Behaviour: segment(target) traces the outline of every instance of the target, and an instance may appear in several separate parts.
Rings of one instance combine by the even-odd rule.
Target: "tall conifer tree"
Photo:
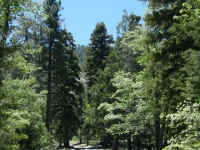
[[[0,125],[0,135],[1,139],[0,144],[0,149],[39,149],[42,147],[44,148],[46,144],[46,129],[42,121],[41,111],[39,107],[42,107],[43,95],[35,92],[35,79],[33,75],[37,68],[32,62],[28,62],[27,55],[31,56],[30,55],[37,51],[32,49],[29,39],[28,32],[27,33],[29,23],[24,20],[26,20],[24,16],[30,10],[25,6],[35,6],[31,1],[17,0],[6,1],[2,0],[4,1],[0,1],[0,6],[1,10],[0,17],[3,21],[0,21],[0,54],[2,51],[2,58],[0,64],[1,75],[2,75],[4,81],[3,83],[3,87],[4,88],[0,87],[0,102],[1,108],[0,113],[1,123],[3,126]],[[20,27],[25,28],[25,33],[17,32],[17,28]],[[17,27],[15,26],[17,21],[21,20]],[[38,131],[41,134],[37,134]]]
[[[52,65],[53,53],[59,49],[56,49],[55,45],[59,37],[58,32],[59,34],[59,15],[58,13],[60,9],[61,2],[56,0],[45,0],[44,3],[44,12],[47,16],[47,18],[45,21],[45,25],[47,26],[48,30],[47,36],[44,40],[43,58],[44,60],[46,57],[46,61],[48,62],[42,62],[48,64],[48,66],[46,69],[48,75],[47,80],[47,88],[48,94],[47,93],[46,111],[46,126],[49,132],[50,130],[50,119],[51,121],[50,114],[51,103],[52,79]]]
[[[108,56],[111,49],[111,44],[113,44],[113,38],[112,36],[107,34],[107,30],[105,24],[102,22],[99,23],[98,22],[94,30],[91,35],[91,39],[90,37],[91,42],[86,49],[85,57],[85,69],[86,75],[88,79],[88,86],[91,87],[97,80],[97,70],[99,69],[103,70],[105,67],[105,63],[107,56]]]
[[[85,119],[84,128],[88,137],[89,130],[93,131],[93,135],[97,134],[95,129],[96,125],[95,122],[91,123],[89,123],[95,119],[95,117],[94,117],[97,112],[97,107],[99,103],[97,99],[92,99],[94,98],[92,95],[94,91],[93,90],[93,86],[97,83],[100,73],[101,72],[105,69],[107,58],[112,48],[111,44],[113,44],[113,38],[112,36],[107,34],[107,30],[105,24],[102,22],[99,23],[98,22],[94,30],[91,35],[91,39],[90,37],[91,42],[86,49],[85,54],[85,59],[84,70],[86,74],[87,84],[87,86],[85,90]]]
[[[185,73],[181,71],[181,69],[185,63],[185,61],[182,57],[183,52],[190,48],[199,49],[199,46],[194,44],[194,39],[191,38],[187,32],[186,27],[189,29],[194,26],[190,23],[182,24],[179,20],[172,18],[176,16],[180,16],[180,11],[185,0],[175,0],[177,1],[167,0],[160,1],[154,0],[150,0],[148,6],[149,10],[146,14],[144,19],[149,30],[148,39],[145,44],[152,44],[154,47],[154,49],[150,50],[149,53],[151,60],[147,67],[149,70],[149,75],[151,72],[153,84],[149,85],[148,93],[152,98],[152,104],[154,103],[154,120],[155,133],[156,149],[160,150],[168,144],[168,138],[179,132],[184,129],[184,125],[179,127],[174,130],[170,129],[167,121],[166,117],[169,113],[173,113],[177,111],[176,109],[179,103],[181,103],[183,99],[181,95],[182,90],[179,87],[179,85],[183,81],[179,80],[183,76],[185,76]]]
[[[80,96],[79,96],[83,90],[82,85],[81,85],[79,76],[80,70],[78,57],[76,56],[74,52],[75,50],[75,46],[73,38],[70,32],[69,32],[68,33],[66,29],[60,31],[60,36],[59,40],[56,44],[56,48],[60,50],[59,51],[55,51],[53,58],[54,67],[53,69],[54,71],[52,75],[52,86],[53,84],[52,93],[52,109],[51,113],[53,117],[52,119],[56,125],[59,121],[58,128],[55,128],[55,134],[59,134],[59,138],[63,137],[64,145],[65,147],[69,147],[69,141],[72,137],[73,135],[77,134],[78,129],[80,125],[80,121],[79,118],[81,114],[81,101],[82,103]]]

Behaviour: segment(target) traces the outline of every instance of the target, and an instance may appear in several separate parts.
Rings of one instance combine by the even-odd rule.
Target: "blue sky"
[[[87,45],[90,41],[90,36],[94,29],[96,24],[99,22],[103,21],[105,24],[107,28],[108,32],[108,34],[112,34],[115,40],[116,34],[116,27],[117,25],[121,20],[123,13],[124,9],[128,11],[128,14],[133,13],[140,16],[144,16],[144,14],[146,6],[144,3],[137,0],[62,0],[62,7],[65,9],[60,12],[62,20],[64,18],[64,22],[63,22],[66,26],[68,31],[72,33],[76,44],[80,44]]]

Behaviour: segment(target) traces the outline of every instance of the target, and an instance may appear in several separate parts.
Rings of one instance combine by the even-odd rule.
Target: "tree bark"
[[[167,136],[166,137],[165,135],[164,142],[164,147],[168,145],[167,138]],[[169,135],[168,134],[168,125],[166,125],[166,131],[165,129],[166,135]]]
[[[166,121],[166,117],[164,117],[162,121],[162,126],[160,127],[161,124],[160,119],[161,118],[157,118],[157,120],[155,122],[155,129],[156,133],[155,137],[156,141],[156,150],[162,150],[163,148],[163,141],[164,137],[163,139],[164,136],[163,135],[165,131]]]
[[[65,121],[64,126],[64,146],[65,148],[69,148],[70,147],[69,140],[69,134],[68,123],[69,122]]]
[[[102,145],[104,146],[102,147],[108,147],[108,137],[106,136],[104,136]]]
[[[127,141],[128,146],[128,150],[132,150],[131,142],[131,138],[128,138]]]
[[[155,136],[156,146],[156,150],[159,150],[159,146],[160,147],[159,145],[160,141],[159,143],[160,138],[159,140],[160,136],[159,138],[160,134],[160,122],[161,121],[157,120],[155,122],[155,133],[156,131]]]
[[[114,137],[112,150],[118,150],[119,141],[116,137],[115,139]]]
[[[87,136],[86,140],[86,144],[89,145],[89,137]]]
[[[150,145],[148,145],[148,150],[152,150],[152,146]],[[149,142],[150,144],[151,140],[149,137]]]
[[[138,143],[137,146],[137,150],[140,150],[140,143]]]
[[[48,56],[49,54],[48,59],[48,82],[47,89],[48,93],[47,94],[46,109],[46,126],[49,133],[50,131],[50,115],[51,99],[51,69],[52,69],[51,65],[52,61],[51,63],[52,55],[51,49],[52,45],[52,42],[50,41],[49,45],[49,49]]]
[[[160,135],[159,148],[161,150],[163,149],[163,136],[165,129],[165,117],[163,120],[162,126],[160,130]]]
[[[64,146],[65,148],[69,148],[70,147],[69,140],[69,131],[68,122],[65,118],[64,125]],[[67,106],[64,106],[64,115],[68,116],[67,115]]]

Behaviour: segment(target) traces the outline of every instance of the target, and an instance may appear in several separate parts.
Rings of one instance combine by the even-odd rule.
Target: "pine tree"
[[[91,123],[92,119],[94,122],[96,111],[97,113],[98,100],[92,96],[95,93],[92,93],[94,88],[93,87],[98,80],[100,74],[99,73],[103,71],[105,69],[107,58],[112,48],[111,45],[113,43],[113,39],[112,36],[107,34],[107,30],[104,23],[100,22],[99,24],[98,22],[94,30],[91,35],[91,39],[90,37],[91,42],[87,47],[85,52],[84,69],[86,80],[84,103],[84,111],[85,115],[84,122],[84,128],[85,134],[88,138],[90,135],[89,136],[90,129],[92,133],[94,136],[96,131],[95,126],[96,126],[95,122]],[[96,94],[99,91],[95,91]]]
[[[124,35],[128,32],[130,32],[135,30],[139,24],[140,17],[133,14],[130,15],[129,16],[125,10],[125,15],[123,15],[123,19],[122,20],[118,25],[117,30],[118,28],[118,37],[116,41],[115,42],[115,46],[109,54],[106,61],[106,65],[104,69],[105,70],[99,70],[98,75],[99,73],[99,76],[96,82],[92,87],[90,90],[91,95],[91,99],[96,102],[90,104],[90,110],[94,110],[92,111],[96,113],[90,113],[87,115],[95,121],[92,121],[95,127],[94,128],[96,129],[95,134],[102,138],[102,145],[106,147],[110,141],[110,140],[114,138],[114,141],[117,141],[117,139],[126,137],[130,140],[129,138],[131,134],[132,133],[124,134],[121,132],[119,133],[121,134],[108,132],[108,130],[105,130],[105,125],[107,129],[108,129],[116,123],[117,125],[119,121],[108,121],[104,119],[104,118],[108,112],[106,109],[100,109],[103,107],[98,107],[103,103],[107,103],[111,104],[116,102],[116,98],[111,98],[114,93],[116,92],[116,88],[112,85],[111,81],[114,77],[115,72],[122,70],[134,72],[136,72],[140,71],[139,66],[136,62],[136,56],[131,48],[126,46],[127,45],[122,44],[123,38],[125,42]],[[120,114],[120,110],[115,110],[115,113],[119,111]],[[130,39],[134,41],[134,38]],[[115,145],[112,146],[115,147]],[[130,146],[130,141],[129,144]]]
[[[138,65],[137,66],[136,60],[137,56],[136,55],[130,47],[129,48],[126,46],[122,44],[122,40],[124,40],[124,37],[127,32],[135,31],[134,30],[138,27],[142,25],[138,23],[140,22],[141,17],[136,15],[132,13],[129,16],[128,13],[125,9],[122,17],[122,21],[119,22],[117,26],[117,38],[115,42],[115,46],[116,50],[117,51],[119,56],[118,57],[120,58],[119,61],[120,62],[123,64],[123,69],[128,72],[137,72],[137,71],[142,68]],[[134,37],[133,39],[129,39],[129,40],[134,41]],[[126,41],[127,43],[130,41]]]
[[[105,24],[102,22],[99,23],[98,22],[92,34],[90,39],[91,41],[91,43],[87,46],[85,56],[85,66],[84,70],[88,79],[88,86],[90,87],[94,84],[97,79],[97,70],[99,69],[103,70],[105,67],[105,63],[107,56],[108,56],[111,49],[111,44],[113,44],[113,40],[112,36],[107,34],[107,30]]]
[[[60,139],[62,135],[64,140],[64,147],[70,147],[69,142],[73,135],[76,135],[78,130],[77,130],[80,126],[80,122],[79,118],[81,114],[81,105],[82,101],[80,96],[82,91],[83,91],[79,76],[80,70],[78,57],[76,56],[74,52],[75,50],[75,46],[73,38],[70,32],[67,32],[65,28],[64,30],[61,30],[60,35],[59,41],[57,42],[55,46],[60,51],[55,51],[53,57],[54,68],[53,69],[54,71],[52,75],[52,86],[53,84],[52,93],[52,109],[51,113],[53,117],[52,119],[54,123],[59,122],[58,127],[59,128],[55,128],[55,134],[60,134],[59,137]]]
[[[111,139],[111,134],[105,130],[105,125],[107,129],[108,128],[113,125],[109,122],[105,122],[104,117],[107,113],[107,111],[102,109],[98,109],[101,103],[112,103],[116,100],[112,99],[111,100],[111,95],[115,92],[116,88],[111,84],[110,80],[113,78],[114,72],[121,70],[131,71],[131,70],[136,72],[140,70],[139,68],[141,68],[136,62],[136,56],[130,48],[126,47],[120,43],[124,37],[124,34],[129,31],[134,31],[137,27],[135,26],[139,26],[139,23],[140,17],[133,14],[132,13],[129,17],[125,11],[125,15],[123,17],[123,21],[119,23],[118,28],[118,34],[119,36],[121,32],[121,37],[118,37],[118,39],[116,43],[115,42],[116,47],[112,49],[112,50],[107,57],[104,69],[96,69],[98,76],[96,76],[96,82],[94,79],[92,86],[88,88],[87,95],[88,93],[87,98],[90,98],[89,102],[91,103],[87,104],[86,105],[86,112],[87,116],[85,119],[85,128],[88,129],[92,128],[92,135],[98,135],[102,140],[101,139],[102,145],[106,147],[110,141]],[[88,57],[94,59],[96,55],[94,53]],[[117,138],[120,137],[116,134],[112,134],[113,135]],[[87,59],[87,51],[86,49],[86,61]],[[90,60],[91,65],[92,64],[92,60]],[[126,59],[129,58],[131,59]]]
[[[25,9],[28,4],[32,4],[31,1],[17,1],[14,0],[10,1],[1,1],[0,6],[4,11],[1,12],[1,18],[6,26],[0,26],[0,31],[4,30],[7,31],[0,34],[5,38],[2,41],[1,50],[5,50],[2,61],[5,67],[1,67],[2,75],[4,80],[1,88],[0,86],[1,100],[0,98],[1,110],[2,113],[0,117],[4,118],[1,122],[3,126],[0,129],[0,136],[2,137],[0,143],[0,149],[29,149],[33,149],[37,148],[46,147],[45,145],[48,144],[47,139],[47,134],[46,129],[43,123],[41,109],[44,96],[42,93],[36,93],[35,88],[35,79],[33,76],[35,71],[38,69],[36,65],[31,62],[26,56],[34,56],[34,52],[39,50],[33,50],[27,38],[17,41],[16,38],[17,36],[21,37],[21,32],[19,35],[16,29],[14,22],[16,23],[20,17],[20,19],[24,17],[23,14],[27,12],[29,8]],[[18,25],[21,27],[26,24],[24,18]],[[35,133],[36,134],[34,137],[30,137]],[[39,126],[39,129],[36,127]],[[42,133],[42,135],[38,133]]]
[[[59,28],[60,30],[59,23],[59,16],[58,11],[59,13],[61,3],[60,1],[52,0],[45,0],[43,5],[44,7],[44,14],[48,15],[47,16],[47,19],[45,20],[45,24],[48,29],[48,31],[46,39],[44,39],[44,44],[43,42],[44,47],[43,52],[41,57],[42,61],[44,61],[43,63],[47,64],[48,67],[44,67],[43,65],[43,69],[47,71],[48,76],[47,77],[47,88],[48,94],[47,94],[46,113],[46,126],[49,132],[50,130],[50,120],[51,122],[50,114],[52,90],[52,62],[53,56],[52,54],[56,51],[58,51],[58,49],[56,49],[55,45],[59,37]]]
[[[178,104],[182,102],[183,98],[180,93],[183,91],[179,88],[179,85],[183,81],[179,80],[181,76],[185,76],[185,73],[181,71],[181,69],[185,63],[185,60],[181,56],[183,52],[190,48],[199,49],[199,46],[194,44],[194,40],[189,36],[188,32],[184,26],[179,20],[173,19],[173,17],[180,15],[180,10],[182,9],[182,5],[185,1],[184,0],[172,1],[166,1],[168,0],[160,1],[153,1],[153,0],[148,3],[149,12],[147,12],[144,19],[149,30],[148,39],[145,44],[150,44],[154,45],[154,49],[150,50],[149,53],[151,61],[150,61],[149,65],[146,66],[151,74],[153,83],[148,87],[148,91],[149,97],[152,97],[152,103],[154,103],[154,110],[158,110],[154,112],[154,124],[156,136],[155,137],[156,145],[156,149],[160,150],[161,149],[166,146],[168,142],[168,138],[179,132],[184,129],[184,126],[180,126],[174,130],[173,130],[168,126],[166,118],[169,113],[175,113],[177,108]],[[190,21],[186,25],[188,29],[192,28],[193,26]]]
[[[180,70],[181,74],[178,80],[174,80],[174,84],[178,86],[175,88],[182,91],[180,93],[182,100],[176,108],[176,111],[168,115],[168,119],[171,121],[169,125],[173,130],[177,131],[174,136],[170,138],[169,144],[165,149],[199,149],[200,147],[198,140],[200,136],[198,131],[199,117],[199,102],[199,82],[198,78],[199,74],[199,57],[200,51],[199,44],[199,19],[197,19],[199,15],[199,2],[195,0],[189,1],[184,2],[180,11],[180,16],[175,16],[174,18],[182,23],[183,25],[181,30],[185,32],[179,36],[186,36],[189,42],[189,46],[187,50],[181,53],[182,58],[185,62]],[[177,126],[182,127],[180,131],[179,127],[177,130]],[[177,40],[181,39],[177,35]],[[181,32],[178,29],[177,32]]]

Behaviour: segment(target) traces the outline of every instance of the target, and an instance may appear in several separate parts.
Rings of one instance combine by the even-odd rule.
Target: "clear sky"
[[[112,34],[115,40],[116,34],[116,27],[118,23],[122,20],[123,11],[124,9],[128,11],[128,14],[133,13],[135,14],[143,17],[144,15],[145,10],[146,6],[147,5],[142,2],[137,0],[62,0],[62,7],[65,9],[60,12],[62,20],[63,18],[64,20],[64,24],[65,24],[68,31],[72,33],[76,44],[81,44],[86,45],[91,42],[90,41],[90,36],[94,29],[96,24],[99,22],[103,21],[105,24],[107,28],[108,32],[108,34]]]

